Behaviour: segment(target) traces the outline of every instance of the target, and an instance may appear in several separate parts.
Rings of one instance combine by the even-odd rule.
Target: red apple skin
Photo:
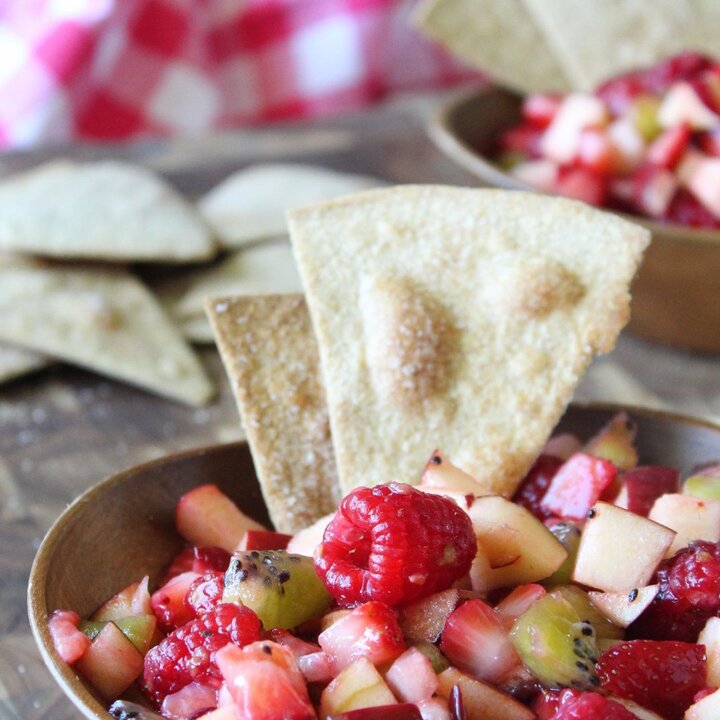
[[[402,703],[393,705],[379,706],[359,709],[328,716],[327,720],[423,720],[417,705],[409,703]]]
[[[255,550],[285,550],[293,536],[282,533],[272,531],[258,530],[248,530],[243,536],[236,550],[250,551]]]
[[[647,517],[656,499],[664,494],[678,493],[680,473],[672,468],[657,466],[640,466],[625,473],[624,478],[625,487],[627,488],[628,510],[642,516]]]

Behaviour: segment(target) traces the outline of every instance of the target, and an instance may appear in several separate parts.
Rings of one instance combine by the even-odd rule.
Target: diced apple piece
[[[272,531],[262,530],[249,530],[245,532],[236,549],[241,551],[264,550],[285,550],[293,536]]]
[[[564,433],[551,437],[547,442],[540,454],[541,455],[549,455],[564,460],[569,459],[572,455],[580,450],[582,446],[580,441],[575,435],[568,433]]]
[[[153,614],[150,602],[150,595],[148,589],[148,576],[145,576],[142,580],[131,584],[105,602],[90,618],[94,621],[112,621],[136,615],[142,615]]]
[[[421,476],[420,489],[438,488],[462,495],[472,495],[479,496],[488,494],[488,489],[471,476],[450,462],[451,461],[438,450],[434,450]]]
[[[647,585],[653,573],[671,545],[676,533],[667,527],[605,502],[598,502],[590,512],[582,534],[573,576],[573,582],[609,592],[626,592]]]
[[[411,647],[396,659],[384,677],[393,694],[402,702],[417,703],[431,698],[436,691],[438,685],[437,676],[434,671],[430,660],[421,652],[417,648]]]
[[[636,716],[640,720],[663,720],[663,718],[657,714],[638,704],[633,701],[622,698],[613,695],[611,698],[614,702],[623,706]]]
[[[517,587],[497,605],[494,609],[504,626],[509,630],[514,624],[518,617],[524,613],[534,602],[544,596],[547,592],[543,586],[536,584],[525,584]]]
[[[678,167],[677,172],[681,182],[709,212],[716,217],[720,217],[720,158],[706,156],[699,153],[692,153],[688,151],[685,157]]]
[[[298,666],[307,682],[317,682],[326,683],[331,681],[335,675],[333,669],[332,664],[326,653],[321,651],[320,651],[297,657]]]
[[[711,617],[707,621],[705,626],[698,636],[698,644],[704,645],[706,649],[707,663],[707,685],[713,687],[720,687],[720,618],[716,617]]]
[[[664,217],[680,185],[679,181],[673,171],[651,165],[646,165],[637,172],[633,177],[632,199],[636,209],[652,217]]]
[[[664,494],[677,492],[679,480],[679,472],[671,468],[660,466],[641,466],[627,472],[623,477],[623,488],[613,503],[637,514],[647,517],[655,501]]]
[[[340,609],[329,612],[322,616],[320,623],[320,632],[323,632],[339,621],[343,618],[349,615],[352,611],[347,609]]]
[[[144,660],[142,655],[113,622],[109,622],[97,636],[75,666],[101,696],[108,700],[113,700],[126,690],[143,671]]]
[[[553,119],[542,138],[541,145],[542,154],[549,159],[562,164],[570,163],[576,156],[582,130],[586,128],[606,125],[608,120],[608,112],[603,102],[593,95],[576,93],[568,95],[562,102]]]
[[[682,493],[691,496],[716,500],[720,500],[720,464],[714,464],[698,470],[685,480],[682,487]]]
[[[225,705],[201,716],[196,720],[240,720],[240,717],[237,712],[234,705]]]
[[[601,429],[599,433],[586,443],[583,449],[585,453],[608,460],[621,470],[628,470],[636,466],[638,458],[634,443],[637,430],[636,424],[630,420],[626,413],[618,413]]]
[[[249,530],[267,530],[262,525],[243,513],[216,485],[204,484],[190,491],[181,497],[176,507],[176,524],[179,534],[190,543],[197,546],[216,546],[232,553],[240,542],[245,532]]]
[[[663,128],[671,128],[679,125],[686,124],[694,130],[708,130],[720,124],[720,117],[709,109],[702,100],[694,88],[688,82],[679,82],[672,85],[665,95],[658,111],[658,121]]]
[[[454,588],[436,593],[416,601],[401,609],[399,620],[402,631],[409,642],[428,642],[433,643],[437,641],[445,625],[446,620],[456,607],[460,599],[460,591]]]
[[[562,465],[553,478],[541,502],[542,508],[560,517],[578,520],[584,519],[589,509],[593,506],[615,479],[617,475],[617,467],[608,460],[581,452],[574,455]]]
[[[473,590],[487,592],[494,589],[535,582],[549,576],[559,568],[567,556],[567,551],[548,529],[526,509],[500,496],[486,496],[476,499],[469,512],[478,541],[478,554],[471,569],[471,579]]]
[[[345,668],[323,691],[321,697],[320,710],[321,718],[357,709],[387,705],[391,705],[397,702],[390,689],[372,663],[366,658],[360,658]]]
[[[448,704],[443,698],[438,697],[416,703],[421,715],[422,720],[451,720]]]
[[[324,533],[327,526],[335,516],[334,512],[321,518],[311,525],[296,533],[288,543],[287,548],[287,553],[303,555],[313,558],[316,547],[322,542]]]
[[[558,165],[551,160],[543,159],[537,159],[518,163],[511,169],[510,174],[520,181],[535,188],[544,192],[552,192],[556,186],[558,175]]]
[[[438,694],[448,701],[455,685],[459,686],[461,691],[466,720],[534,720],[536,716],[529,708],[491,685],[479,680],[472,678],[456,669],[451,667],[438,676]]]
[[[675,531],[676,535],[666,554],[668,558],[695,540],[705,540],[711,542],[720,542],[720,501],[705,499],[679,494],[666,494],[656,500],[649,514],[648,518]]]
[[[617,152],[618,160],[616,170],[625,173],[632,171],[642,162],[645,150],[645,141],[633,122],[626,118],[619,118],[611,123],[608,128],[608,135]]]
[[[648,607],[658,593],[658,585],[650,585],[631,590],[629,593],[607,593],[591,591],[588,594],[593,605],[616,626],[626,628]]]
[[[686,711],[684,716],[684,720],[717,720],[720,716],[720,689],[719,689],[690,706]]]

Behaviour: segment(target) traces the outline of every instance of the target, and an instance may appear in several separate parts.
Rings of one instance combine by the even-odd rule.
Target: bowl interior
[[[174,530],[174,508],[180,496],[195,486],[208,482],[215,483],[247,513],[265,523],[269,522],[247,444],[235,443],[180,454],[135,467],[104,480],[76,500],[53,525],[38,551],[31,573],[29,591],[29,609],[31,626],[45,663],[64,691],[87,718],[110,718],[105,706],[55,653],[47,628],[48,615],[57,608],[71,608],[86,617],[111,595],[146,574],[155,582],[183,543]],[[629,408],[630,415],[639,425],[637,442],[641,463],[670,465],[687,474],[696,464],[720,459],[720,426],[669,414]],[[594,434],[619,408],[612,406],[570,406],[557,430],[572,432],[584,439]]]
[[[659,223],[639,216],[627,215],[627,219],[645,226],[653,233],[653,239],[633,286],[633,311],[629,327],[631,331],[652,340],[708,352],[720,352],[720,336],[716,331],[719,319],[720,295],[720,231],[699,229]],[[431,136],[441,150],[485,184],[506,189],[531,191],[535,189],[505,172],[490,160],[495,155],[499,133],[517,123],[520,118],[521,97],[502,88],[489,88],[461,96],[443,107],[431,124],[429,130]]]

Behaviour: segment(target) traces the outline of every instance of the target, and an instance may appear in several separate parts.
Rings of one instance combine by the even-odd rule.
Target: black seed
[[[271,647],[267,645],[263,645],[262,647],[262,651],[266,654],[271,655],[272,653],[272,649]]]
[[[573,649],[575,650],[573,651],[576,656],[576,657],[583,658],[585,657],[585,653],[584,653],[577,649]]]
[[[208,630],[203,630],[202,632],[201,630],[201,635],[206,638],[210,637],[212,634],[212,632]]]
[[[574,642],[574,644],[575,648],[579,648],[582,644],[582,642],[579,638],[575,638],[573,642]]]
[[[278,581],[279,579],[280,583],[284,583],[288,581],[290,578],[290,574],[287,570],[283,570],[278,576]]]
[[[238,578],[241,582],[247,579],[248,575],[248,572],[244,569],[242,569],[238,574]]]
[[[257,551],[252,551],[250,554],[252,558],[256,559],[256,560],[260,558],[260,553]]]
[[[581,630],[582,634],[586,636],[590,636],[594,633],[592,627],[584,626]]]
[[[600,681],[598,677],[594,676],[590,676],[589,681],[590,679],[591,684],[598,686],[600,685]]]
[[[263,557],[262,562],[266,565],[268,565],[272,564],[273,560],[273,558],[267,555]]]
[[[435,465],[439,465],[442,461],[441,457],[437,455],[433,455],[431,458],[431,462]]]
[[[273,575],[277,575],[278,571],[276,566],[272,565],[267,568],[267,570],[268,572]]]
[[[594,509],[590,509],[587,515],[587,518],[590,519],[596,517],[597,511],[593,508]]]
[[[633,588],[630,592],[628,596],[628,601],[631,602],[635,601],[638,596],[639,592],[637,588]]]
[[[254,570],[252,571],[257,571],[257,565],[254,563],[249,563],[249,569]]]
[[[581,670],[586,672],[590,671],[589,670],[588,666],[584,663],[579,661],[576,662],[576,667]]]

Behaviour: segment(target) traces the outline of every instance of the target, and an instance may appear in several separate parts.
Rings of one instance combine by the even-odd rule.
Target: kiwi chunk
[[[450,667],[450,663],[445,656],[436,645],[426,641],[418,641],[414,645],[431,663],[436,674],[439,674]]]
[[[593,627],[597,640],[618,640],[624,638],[624,630],[615,625],[598,610],[591,602],[587,593],[578,587],[574,586],[563,586],[555,590],[571,603],[580,616],[581,620],[589,622]]]
[[[561,592],[555,591],[542,597],[517,619],[511,631],[511,639],[518,654],[527,669],[545,686],[551,688],[571,687],[591,690],[599,685],[595,665],[598,655],[595,632],[591,623],[581,618],[573,604],[566,599]]]
[[[550,531],[563,546],[568,553],[567,557],[561,566],[549,577],[541,583],[546,587],[551,588],[560,585],[567,585],[571,580],[574,567],[580,542],[581,531],[575,523],[564,520],[547,527]]]
[[[330,604],[331,598],[323,582],[316,573],[313,558],[288,553],[284,550],[272,551],[253,551],[237,552],[233,555],[225,575],[223,601],[241,604],[251,609],[257,614],[266,630],[276,628],[291,629],[322,614]]]

